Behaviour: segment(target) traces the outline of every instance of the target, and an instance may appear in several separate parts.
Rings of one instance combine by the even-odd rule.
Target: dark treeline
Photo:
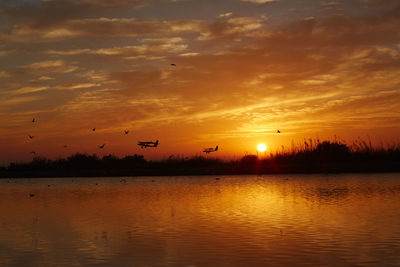
[[[400,171],[400,145],[395,145],[377,149],[365,142],[356,142],[349,146],[338,141],[331,141],[317,142],[310,140],[304,142],[304,145],[295,147],[287,151],[283,148],[278,152],[260,157],[253,155],[247,155],[238,160],[226,161],[215,158],[210,158],[199,156],[190,158],[175,156],[171,156],[167,159],[156,161],[149,161],[140,155],[136,155],[119,158],[113,155],[108,155],[101,158],[95,155],[76,154],[64,159],[53,160],[40,157],[35,157],[30,163],[12,163],[8,166],[0,168],[0,178],[21,177],[82,177],[105,176],[131,176],[196,175],[251,174],[298,173],[327,173],[350,172],[393,172]]]

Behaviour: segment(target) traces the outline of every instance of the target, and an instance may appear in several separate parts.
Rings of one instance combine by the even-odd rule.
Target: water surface
[[[400,174],[349,174],[345,175],[297,175],[235,176],[171,177],[122,178],[0,179],[0,265],[21,266],[80,266],[84,265],[117,266],[291,266],[327,265],[332,266],[400,266]]]

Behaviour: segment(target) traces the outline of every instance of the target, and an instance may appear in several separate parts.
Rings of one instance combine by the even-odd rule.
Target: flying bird
[[[30,135],[29,134],[29,138],[32,139],[35,137]]]
[[[124,131],[125,133],[126,136],[129,132],[129,130],[126,130]]]
[[[92,131],[95,131],[96,129],[97,128],[92,128]]]
[[[104,143],[103,145],[99,146],[100,149],[103,149],[105,145]]]
[[[174,67],[176,67],[176,64],[172,63],[170,65]]]

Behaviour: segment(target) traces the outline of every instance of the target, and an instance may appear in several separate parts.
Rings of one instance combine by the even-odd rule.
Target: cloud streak
[[[146,1],[113,1],[67,1],[61,4],[54,1],[44,2],[33,8],[32,17],[23,17],[27,10],[20,6],[2,9],[6,22],[0,33],[2,51],[14,51],[1,54],[8,64],[0,63],[0,80],[4,86],[0,95],[6,104],[1,109],[0,119],[16,122],[23,121],[34,114],[42,118],[41,131],[45,133],[56,129],[55,135],[63,131],[69,132],[78,139],[87,140],[87,130],[94,124],[101,129],[93,141],[100,142],[103,137],[123,147],[120,137],[112,134],[123,128],[130,128],[137,138],[161,138],[172,144],[180,139],[193,145],[209,140],[223,144],[236,145],[238,150],[244,151],[244,140],[269,138],[270,142],[288,142],[292,139],[312,135],[343,134],[350,137],[356,133],[380,133],[382,128],[392,128],[386,135],[392,141],[400,130],[399,60],[400,56],[400,8],[392,2],[358,2],[356,7],[342,2],[322,1],[298,10],[298,15],[282,20],[280,16],[291,14],[288,10],[296,7],[287,1],[278,1],[271,5],[261,5],[271,1],[231,2],[207,17],[201,17],[189,12],[183,16],[156,13],[157,7]],[[64,16],[44,18],[45,10],[57,11],[57,7],[69,7]],[[192,7],[193,2],[162,3],[169,12],[174,12],[173,8]],[[17,134],[28,127],[14,122],[6,130]],[[120,11],[127,7],[136,17]],[[83,9],[79,13],[68,12],[78,7]],[[281,138],[275,135],[276,129],[282,129]]]

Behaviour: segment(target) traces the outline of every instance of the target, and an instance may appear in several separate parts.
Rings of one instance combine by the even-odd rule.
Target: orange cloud
[[[381,133],[382,128],[389,129],[385,136],[394,141],[400,128],[399,109],[400,97],[398,90],[400,83],[399,72],[400,8],[388,8],[382,1],[376,11],[354,15],[350,9],[344,13],[326,11],[323,7],[347,8],[344,2],[319,2],[315,13],[283,22],[272,15],[260,11],[253,16],[248,12],[225,12],[234,9],[216,10],[211,18],[198,18],[193,15],[181,18],[141,16],[142,18],[106,17],[108,11],[117,7],[102,2],[95,8],[88,8],[88,13],[66,16],[60,23],[48,24],[37,14],[29,19],[21,18],[0,34],[11,38],[4,45],[4,49],[16,51],[4,56],[13,59],[0,67],[0,79],[4,86],[0,95],[6,104],[0,109],[0,120],[13,122],[2,128],[11,142],[18,143],[29,128],[24,121],[33,115],[42,118],[38,133],[57,142],[57,138],[69,138],[91,151],[89,144],[106,141],[118,147],[117,153],[137,153],[133,140],[127,146],[117,133],[126,128],[131,129],[135,139],[156,137],[167,141],[159,152],[167,154],[172,151],[195,153],[188,148],[209,141],[230,145],[229,151],[241,153],[249,140],[267,138],[271,142],[286,144],[292,139],[333,133],[344,134],[350,137],[360,133]],[[91,125],[97,125],[99,135],[87,136]],[[282,0],[267,8],[289,7]],[[282,136],[275,136],[276,129],[282,129]],[[87,1],[86,6],[94,6],[95,2]],[[184,148],[172,147],[177,144],[184,144]],[[63,132],[69,132],[72,137],[65,137]],[[255,6],[241,3],[242,7]],[[35,142],[43,142],[39,137]]]

